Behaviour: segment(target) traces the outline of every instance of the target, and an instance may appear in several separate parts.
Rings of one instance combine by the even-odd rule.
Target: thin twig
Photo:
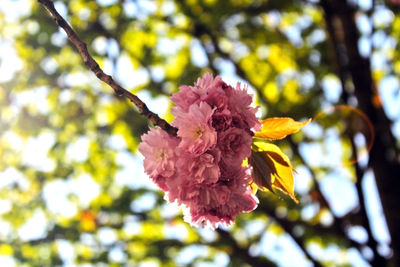
[[[130,100],[137,108],[139,113],[147,118],[153,125],[158,126],[164,130],[171,135],[176,136],[177,132],[177,129],[169,124],[165,120],[161,119],[158,115],[150,111],[145,103],[141,100],[138,97],[122,87],[117,83],[114,80],[110,75],[105,74],[98,64],[89,53],[87,47],[86,43],[82,41],[76,33],[60,14],[56,10],[52,1],[50,0],[38,0],[51,14],[53,18],[56,22],[67,34],[68,38],[77,49],[83,60],[85,64],[99,79],[109,85],[115,91],[116,95],[120,96],[124,96]]]

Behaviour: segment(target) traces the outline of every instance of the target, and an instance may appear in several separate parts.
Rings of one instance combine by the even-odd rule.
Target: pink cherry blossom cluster
[[[253,211],[257,205],[258,201],[249,186],[250,179],[250,169],[242,165],[243,160],[251,155],[252,129],[259,130],[260,126],[256,116],[257,109],[251,106],[252,96],[247,93],[247,88],[241,89],[238,82],[235,89],[223,82],[218,75],[215,79],[211,73],[206,73],[192,86],[181,86],[179,91],[170,98],[177,105],[171,109],[175,118],[172,125],[178,128],[177,137],[171,136],[161,129],[152,129],[142,136],[142,142],[139,146],[139,150],[144,156],[144,167],[146,172],[150,177],[166,194],[166,200],[175,201],[185,208],[185,220],[196,226],[203,224],[208,225],[215,229],[219,223],[229,225],[239,213]]]

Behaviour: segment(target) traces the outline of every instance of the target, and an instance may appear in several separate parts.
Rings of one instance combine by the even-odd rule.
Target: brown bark
[[[71,42],[76,48],[80,54],[86,66],[102,81],[109,85],[115,91],[116,95],[120,96],[124,96],[130,100],[137,108],[139,113],[147,118],[153,125],[158,126],[167,132],[171,135],[176,136],[177,132],[177,129],[169,124],[165,120],[161,119],[158,115],[150,111],[145,103],[138,98],[138,97],[122,87],[109,75],[105,74],[98,64],[93,58],[88,51],[86,43],[83,42],[76,33],[60,14],[57,11],[54,6],[54,3],[50,0],[38,0],[50,13],[56,22],[58,26],[62,28],[67,34],[68,38]]]
[[[344,71],[350,74],[351,80],[354,86],[354,94],[357,99],[359,108],[368,116],[375,128],[376,138],[369,155],[369,161],[368,166],[373,170],[382,203],[384,213],[391,237],[391,246],[393,250],[393,255],[390,263],[394,266],[400,266],[400,210],[399,206],[400,200],[400,165],[397,160],[398,156],[398,152],[395,139],[391,131],[391,123],[381,106],[374,105],[373,98],[377,96],[375,85],[372,78],[370,62],[369,58],[363,58],[359,52],[358,47],[359,33],[355,21],[355,9],[344,0],[334,1],[325,0],[321,2],[327,17],[335,16],[340,20],[344,36],[343,42],[345,47],[345,52],[348,59],[347,66],[340,65],[340,72]]]

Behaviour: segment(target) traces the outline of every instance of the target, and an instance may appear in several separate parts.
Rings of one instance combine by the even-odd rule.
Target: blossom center
[[[157,160],[160,161],[164,160],[165,156],[165,155],[164,151],[161,151],[158,156]]]
[[[201,130],[200,128],[195,131],[195,136],[196,138],[201,136],[204,132],[202,128]]]

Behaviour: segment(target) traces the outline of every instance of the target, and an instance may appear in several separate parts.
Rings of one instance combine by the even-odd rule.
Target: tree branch
[[[114,91],[118,96],[123,96],[129,99],[137,108],[139,113],[147,118],[153,125],[158,126],[164,130],[172,136],[176,136],[177,132],[177,129],[169,124],[165,120],[161,119],[158,115],[150,111],[145,103],[138,97],[122,87],[109,75],[105,74],[98,64],[89,53],[87,47],[86,43],[82,41],[76,33],[60,14],[57,11],[54,6],[54,3],[50,0],[38,0],[38,2],[44,6],[48,10],[59,27],[60,27],[64,30],[72,44],[75,46],[82,58],[86,66],[102,81],[109,85]]]
[[[378,189],[380,194],[384,213],[391,236],[391,245],[393,250],[392,265],[396,266],[400,264],[400,229],[398,226],[400,223],[400,210],[398,206],[400,199],[398,192],[400,185],[400,180],[394,174],[400,173],[400,165],[397,159],[399,154],[399,149],[395,138],[391,130],[391,121],[386,115],[381,105],[377,105],[373,103],[372,99],[377,96],[377,89],[371,74],[371,64],[369,58],[363,58],[358,50],[359,31],[355,22],[355,18],[356,12],[355,7],[350,5],[345,0],[335,1],[323,0],[322,2],[330,7],[329,10],[325,8],[325,12],[328,12],[340,19],[343,29],[343,41],[348,59],[348,71],[354,86],[354,94],[357,98],[359,107],[370,119],[376,130],[376,138],[369,155],[369,160],[368,165],[374,172]]]

